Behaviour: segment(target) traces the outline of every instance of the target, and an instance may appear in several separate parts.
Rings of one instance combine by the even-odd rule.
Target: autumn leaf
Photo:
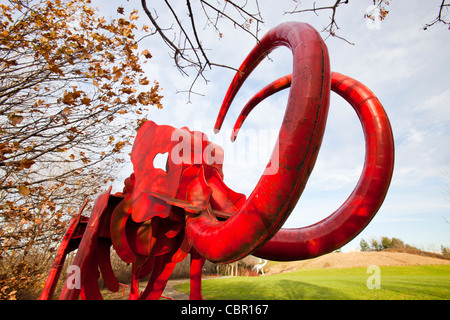
[[[91,99],[87,97],[85,97],[81,99],[81,103],[88,106],[91,104]]]
[[[132,85],[134,84],[134,80],[131,78],[127,76],[125,76],[122,82],[122,84],[127,85]]]
[[[123,146],[125,145],[125,142],[117,142],[116,144],[116,148],[120,149],[124,147]]]
[[[122,7],[118,7],[117,12],[120,14],[124,14],[124,8]]]
[[[83,10],[87,13],[93,13],[93,9],[90,7],[86,5],[84,7],[83,5]]]
[[[49,70],[62,76],[64,76],[64,74],[62,70],[56,65],[55,64],[51,64],[46,68]]]
[[[123,30],[122,35],[125,37],[127,37],[132,34],[132,32],[131,28],[127,28]]]
[[[81,92],[76,90],[72,91],[74,92],[68,92],[66,91],[62,100],[63,103],[69,105],[75,105],[77,99],[81,96]]]
[[[134,88],[125,88],[121,89],[122,92],[127,94],[131,94],[136,92],[136,89]]]
[[[30,193],[30,191],[28,187],[23,186],[19,186],[18,189],[19,192],[22,196],[27,197]]]
[[[22,170],[24,168],[29,169],[34,163],[35,165],[35,161],[27,159],[23,159],[25,160],[21,160],[19,165]]]
[[[120,152],[120,150],[124,147],[125,143],[126,142],[124,142],[120,141],[122,142],[117,142],[113,150],[113,152]]]
[[[139,80],[139,84],[143,85],[147,85],[149,84],[149,80],[147,78],[143,78]]]
[[[139,18],[138,12],[139,11],[135,10],[130,14],[130,19],[131,21],[136,20],[140,19]]]
[[[81,133],[78,129],[77,127],[72,127],[68,129],[70,131],[74,133],[81,134]]]
[[[13,126],[15,126],[21,123],[23,120],[24,119],[23,116],[14,114],[8,116],[9,121],[11,122]]]
[[[146,49],[142,51],[142,55],[143,54],[145,58],[149,59],[153,57],[152,56],[150,52]]]

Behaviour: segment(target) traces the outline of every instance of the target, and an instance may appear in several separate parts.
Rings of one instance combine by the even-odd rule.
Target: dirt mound
[[[432,257],[428,257],[414,254],[399,252],[350,252],[348,253],[332,253],[315,258],[301,261],[287,262],[271,262],[265,267],[264,274],[274,274],[294,271],[300,268],[339,268],[362,267],[367,267],[371,265],[384,266],[396,266],[419,265],[450,265],[450,260],[441,259]]]

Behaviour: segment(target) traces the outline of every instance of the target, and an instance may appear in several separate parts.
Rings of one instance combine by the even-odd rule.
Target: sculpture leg
[[[85,278],[80,294],[81,300],[103,300],[98,284],[99,273],[98,269],[97,252],[95,249],[94,254],[90,260],[89,266],[88,266]]]
[[[151,273],[150,279],[149,280],[145,289],[142,293],[139,298],[139,300],[152,299],[149,296],[153,290],[156,279],[159,275],[160,274],[163,267],[162,262],[163,264],[163,261],[162,256],[157,256],[155,257],[151,257],[152,261],[151,266],[152,264],[151,269],[147,275]]]
[[[66,257],[69,252],[73,250],[71,243],[76,235],[77,231],[80,232],[79,228],[81,219],[82,217],[82,213],[88,202],[88,199],[86,199],[77,216],[77,217],[70,220],[68,228],[63,238],[56,254],[56,256],[44,286],[44,288],[39,299],[42,300],[51,300],[52,298],[61,273]]]
[[[91,259],[95,250],[98,237],[103,224],[104,219],[107,212],[108,200],[109,200],[111,188],[110,188],[107,193],[100,195],[97,199],[85,230],[76,255],[72,265],[79,267],[79,274],[75,275],[80,277],[79,282],[83,285],[87,275],[91,270]],[[80,294],[81,288],[68,286],[66,282],[59,299],[62,300],[77,300]],[[95,267],[97,273],[99,268]]]
[[[42,300],[51,300],[53,296],[59,278],[67,255],[70,241],[81,216],[77,218],[73,218],[70,222],[69,227],[59,247],[53,264],[44,286],[44,288],[39,299]]]
[[[201,289],[201,285],[202,269],[206,259],[199,254],[193,248],[191,251],[190,278],[190,300],[203,300]]]
[[[144,299],[151,300],[158,300],[161,296],[166,286],[170,276],[175,268],[176,263],[169,260],[172,257],[162,256],[156,258],[160,258],[162,262],[160,266],[157,274],[153,277],[153,273],[151,279],[152,281],[151,286],[152,284],[151,290],[148,295]]]
[[[112,268],[110,253],[111,242],[110,239],[100,238],[98,240],[96,253],[99,267],[106,287],[113,292],[118,292],[119,288],[119,283],[116,277]]]
[[[140,294],[139,289],[139,279],[137,278],[135,273],[133,271],[132,276],[132,278],[130,286],[130,289],[129,300],[136,300],[138,299]]]

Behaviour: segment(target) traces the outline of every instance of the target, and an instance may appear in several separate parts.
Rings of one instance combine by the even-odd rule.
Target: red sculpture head
[[[213,209],[224,210],[233,213],[227,206],[228,202],[236,203],[237,198],[242,198],[246,196],[236,194],[230,201],[225,201],[233,192],[224,185],[222,180],[223,148],[209,141],[206,135],[197,131],[191,131],[187,128],[178,129],[165,125],[160,126],[149,120],[140,129],[136,138],[131,155],[134,171],[135,186],[132,195],[132,217],[135,222],[142,222],[154,216],[167,217],[171,208],[160,198],[184,201],[187,203],[177,202],[177,204],[184,207],[188,211],[199,212],[206,207],[206,202],[210,201]],[[167,159],[166,170],[155,168],[153,163],[156,156],[164,153],[168,155]],[[199,186],[194,191],[192,178]],[[217,197],[225,197],[219,205]],[[225,195],[218,195],[225,191]],[[220,181],[220,187],[216,186]]]

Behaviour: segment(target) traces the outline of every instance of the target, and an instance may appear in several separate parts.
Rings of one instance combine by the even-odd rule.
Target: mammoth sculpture
[[[331,71],[327,48],[317,31],[306,23],[289,22],[279,25],[268,32],[248,55],[233,79],[224,100],[215,125],[215,132],[219,131],[229,108],[240,87],[265,56],[278,46],[287,46],[293,53],[293,73],[277,80],[256,94],[244,107],[233,130],[232,140],[236,139],[238,132],[246,117],[260,101],[279,91],[290,87],[286,110],[277,141],[277,151],[268,162],[278,161],[278,172],[273,175],[262,175],[249,198],[226,187],[222,170],[223,150],[212,142],[202,133],[183,128],[178,129],[148,121],[140,129],[133,145],[131,156],[134,172],[125,182],[124,192],[112,194],[110,190],[97,199],[89,219],[80,214],[72,220],[60,246],[40,299],[51,299],[67,253],[78,248],[72,267],[77,274],[77,283],[66,281],[59,299],[102,299],[97,282],[100,272],[108,289],[115,291],[120,287],[110,263],[111,245],[122,260],[132,264],[130,299],[159,299],[175,265],[191,253],[191,299],[201,299],[201,272],[205,259],[218,263],[232,262],[251,254],[264,259],[277,260],[300,260],[322,255],[341,247],[362,231],[375,215],[384,200],[392,176],[394,161],[394,146],[392,132],[388,118],[380,102],[368,88],[351,78]],[[283,225],[298,201],[314,166],[323,137],[329,106],[331,89],[344,98],[355,110],[362,124],[366,147],[364,168],[356,187],[343,205],[328,217],[310,226],[296,229],[282,229]],[[169,154],[165,170],[153,166],[155,156],[165,153]],[[150,276],[146,289],[139,293],[139,279]]]

